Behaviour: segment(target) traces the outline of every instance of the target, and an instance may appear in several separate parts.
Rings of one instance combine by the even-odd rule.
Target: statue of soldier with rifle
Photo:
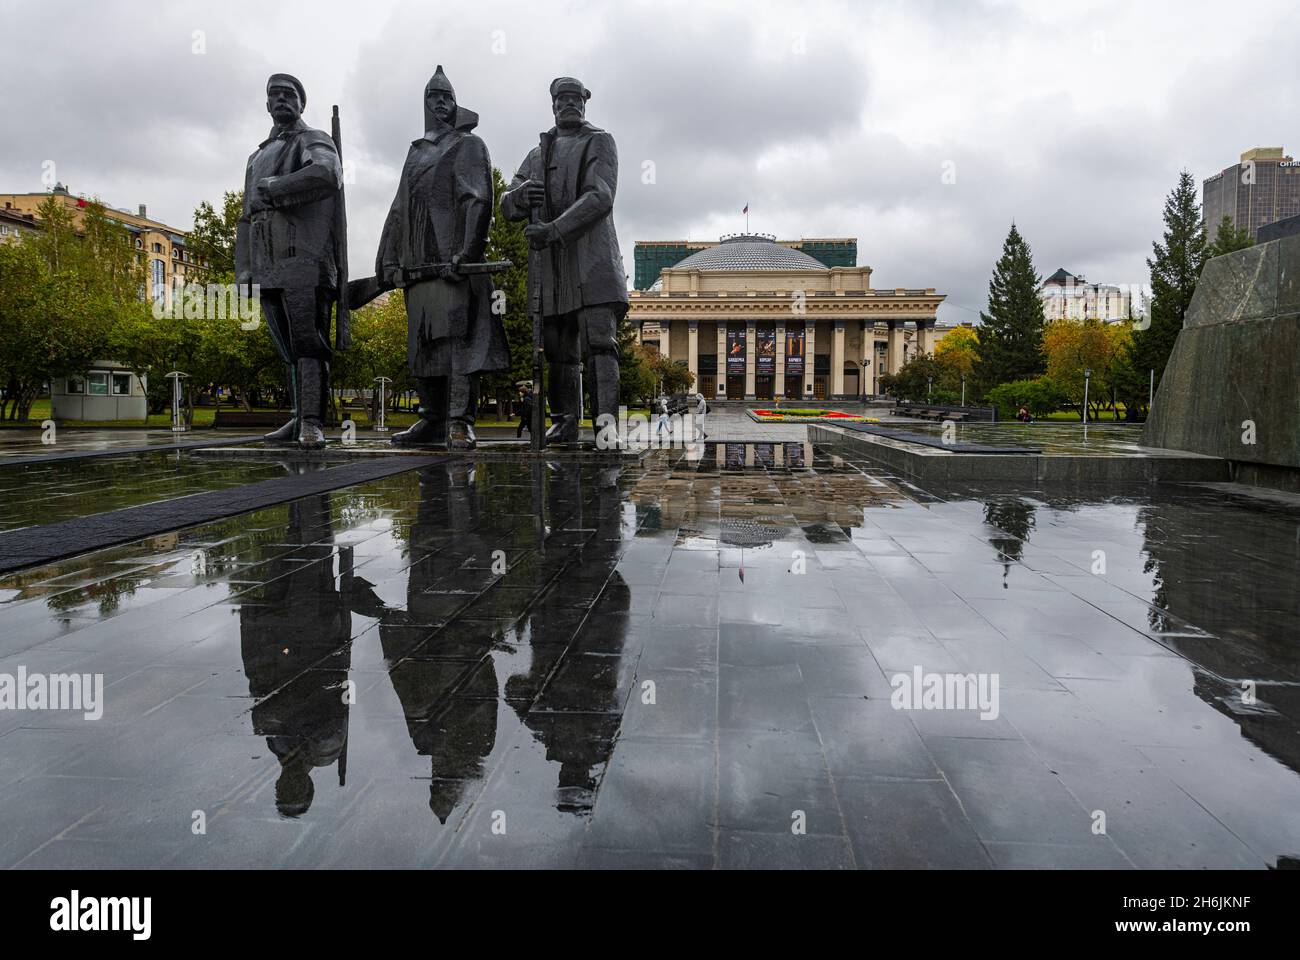
[[[374,280],[354,282],[353,307],[383,289],[403,288],[408,320],[408,364],[418,386],[421,416],[414,426],[391,437],[396,445],[472,449],[477,445],[474,430],[479,374],[508,368],[509,356],[502,318],[493,309],[491,274],[511,267],[509,261],[483,263],[494,206],[491,165],[486,145],[472,131],[478,122],[477,114],[458,105],[454,90],[440,64],[424,90],[424,135],[412,142],[380,241]]]
[[[555,125],[524,160],[500,203],[503,214],[510,220],[531,220],[525,231],[530,244],[529,275],[535,314],[540,314],[545,357],[549,366],[547,386],[554,424],[546,435],[546,443],[576,443],[582,411],[580,363],[586,362],[586,385],[592,397],[593,415],[617,417],[619,400],[618,325],[628,308],[627,282],[612,216],[618,173],[617,151],[613,136],[585,121],[585,106],[592,93],[573,77],[559,77],[549,85]],[[537,391],[534,420],[539,422],[543,396]]]
[[[267,82],[267,107],[275,126],[247,162],[242,214],[236,229],[236,282],[260,287],[262,315],[288,373],[294,419],[266,437],[267,441],[318,449],[326,444],[323,429],[329,397],[329,372],[333,351],[350,346],[345,211],[339,138],[310,127],[300,118],[307,101],[302,83],[290,74],[276,73]],[[337,305],[335,338],[331,345],[329,327]]]

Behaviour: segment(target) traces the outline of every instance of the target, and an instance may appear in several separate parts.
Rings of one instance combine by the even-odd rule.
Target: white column
[[[860,396],[865,396],[874,392],[873,386],[874,368],[874,325],[872,321],[862,320],[860,324],[860,355],[861,375],[859,389]]]
[[[845,329],[844,320],[834,320],[833,325],[831,352],[831,368],[830,391],[831,398],[841,397],[844,392],[844,375]]]
[[[694,389],[698,392],[699,388],[698,337],[698,320],[692,319],[687,321],[688,325],[687,365],[690,372],[694,377]]]
[[[917,320],[916,355],[932,353],[933,347],[933,320]]]
[[[890,319],[888,323],[888,374],[897,374],[903,365],[903,338],[902,321]]]
[[[755,379],[756,355],[756,324],[754,320],[746,320],[746,346],[745,350],[746,362],[745,385],[745,399],[750,400],[754,399],[756,390]]]
[[[776,346],[776,354],[773,393],[774,401],[783,398],[785,390],[785,361],[786,339],[786,328],[784,322],[777,322],[775,326]]]
[[[716,349],[717,367],[715,374],[715,391],[718,397],[726,398],[727,348],[726,340],[727,324],[724,318],[719,318],[716,325],[716,337],[717,345]]]
[[[812,398],[813,393],[813,383],[815,375],[815,343],[816,321],[808,318],[805,322],[805,347],[804,370],[804,397]]]

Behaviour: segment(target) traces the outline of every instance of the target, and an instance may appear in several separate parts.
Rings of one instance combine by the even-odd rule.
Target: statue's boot
[[[477,441],[472,423],[461,419],[451,420],[448,445],[451,450],[476,450]]]
[[[305,449],[323,449],[327,443],[322,424],[320,420],[304,419],[302,424],[298,444]]]
[[[581,401],[580,366],[575,363],[552,363],[550,369],[549,393],[553,424],[544,436],[546,444],[575,443],[579,440],[579,428]]]
[[[299,431],[298,445],[305,449],[320,449],[325,447],[326,441],[323,429],[325,394],[327,382],[322,360],[305,358],[298,361],[298,377],[299,381],[301,425]]]
[[[447,379],[448,396],[449,432],[448,447],[454,450],[472,450],[476,448],[477,440],[473,429],[478,397],[478,375],[453,375]]]
[[[270,433],[264,435],[263,440],[268,443],[277,444],[293,444],[297,439],[298,422],[296,416],[279,428]]]
[[[407,429],[394,434],[389,441],[394,445],[445,448],[447,444],[447,434],[435,423],[421,416],[414,425]]]
[[[420,398],[419,418],[411,427],[392,436],[390,442],[394,445],[445,449],[448,441],[445,386],[432,378],[420,378],[416,389]]]

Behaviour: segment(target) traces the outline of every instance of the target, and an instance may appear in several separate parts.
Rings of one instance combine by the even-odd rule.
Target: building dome
[[[752,271],[769,270],[823,272],[829,270],[825,265],[805,253],[776,243],[774,238],[764,235],[736,235],[722,238],[719,244],[694,253],[672,266],[673,270],[725,271]]]

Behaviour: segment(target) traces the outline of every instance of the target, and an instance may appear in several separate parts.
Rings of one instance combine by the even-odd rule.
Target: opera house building
[[[770,235],[746,234],[722,237],[718,242],[659,241],[635,243],[636,275],[628,315],[643,343],[686,365],[695,375],[696,390],[709,398],[739,400],[801,399],[822,401],[862,399],[879,393],[879,376],[898,370],[911,355],[931,352],[946,328],[936,326],[936,310],[945,297],[931,288],[873,289],[870,266],[856,266],[857,240],[849,238],[778,241]]]

